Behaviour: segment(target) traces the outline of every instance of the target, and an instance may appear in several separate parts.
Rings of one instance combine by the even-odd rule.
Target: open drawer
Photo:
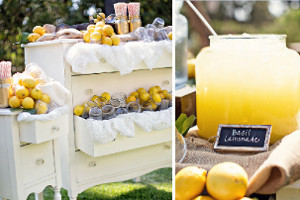
[[[54,120],[48,121],[39,121],[25,122],[21,122],[19,123],[20,131],[20,138],[21,142],[31,143],[38,144],[51,140],[66,134],[68,133],[68,115],[66,114],[61,115],[61,116]]]
[[[135,136],[131,138],[120,135],[117,135],[115,141],[104,144],[97,143],[92,140],[88,132],[87,128],[87,124],[86,120],[80,117],[74,116],[75,133],[76,143],[76,147],[85,153],[93,157],[98,157],[111,154],[130,150],[152,145],[168,142],[172,140],[172,128],[168,128],[157,131],[147,132],[143,130],[139,127],[135,125]]]

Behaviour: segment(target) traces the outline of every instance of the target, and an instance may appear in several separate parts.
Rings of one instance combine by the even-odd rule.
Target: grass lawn
[[[141,182],[136,183],[131,180],[120,182],[104,184],[99,185],[88,189],[78,195],[77,200],[172,200],[172,168],[164,168],[152,172],[141,177]],[[44,200],[53,200],[54,193],[51,186],[48,186],[44,191]],[[66,190],[62,189],[61,192],[63,200],[69,200]],[[34,196],[32,193],[27,200],[34,200]]]

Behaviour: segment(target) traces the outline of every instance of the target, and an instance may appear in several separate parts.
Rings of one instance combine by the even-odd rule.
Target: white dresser
[[[0,198],[14,200],[26,200],[29,194],[34,192],[37,193],[41,193],[46,186],[51,185],[55,188],[55,200],[60,200],[61,172],[59,154],[59,147],[58,138],[67,133],[68,125],[68,115],[63,115],[56,120],[45,122],[25,122],[19,123],[17,120],[17,115],[22,111],[18,110],[12,111],[9,109],[0,109],[0,156],[1,160],[0,165]]]
[[[135,129],[135,135],[132,139],[118,135],[115,141],[105,144],[94,143],[88,136],[85,120],[79,117],[75,117],[71,110],[68,117],[69,121],[69,126],[68,135],[59,139],[61,151],[60,155],[62,170],[62,187],[68,190],[70,199],[76,199],[77,195],[86,189],[99,184],[127,180],[150,172],[156,169],[166,167],[172,167],[172,128],[165,129],[148,133],[136,126]],[[168,51],[163,52],[157,64],[154,69],[149,70],[144,63],[140,63],[136,66],[134,71],[123,76],[102,59],[102,63],[88,65],[85,74],[73,73],[70,65],[66,62],[65,55],[66,49],[75,44],[77,40],[61,40],[50,42],[32,43],[25,46],[25,60],[26,64],[33,62],[37,64],[45,71],[47,75],[62,83],[72,94],[72,101],[69,106],[73,108],[77,105],[81,104],[86,101],[94,94],[99,95],[104,92],[112,94],[118,92],[124,92],[128,94],[140,87],[148,88],[152,86],[159,85],[163,89],[172,90],[172,55]]]

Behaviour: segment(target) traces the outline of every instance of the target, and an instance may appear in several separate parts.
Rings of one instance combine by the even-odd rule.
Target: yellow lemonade
[[[272,144],[286,135],[291,133],[299,128],[297,118],[299,118],[300,104],[300,56],[294,51],[287,48],[285,41],[286,35],[227,35],[222,36],[210,36],[210,47],[199,53],[196,62],[196,79],[197,123],[199,130],[199,136],[207,138],[217,135],[218,125],[223,124],[262,125],[272,125],[271,138]]]

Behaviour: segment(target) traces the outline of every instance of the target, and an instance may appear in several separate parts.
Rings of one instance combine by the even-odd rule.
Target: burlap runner
[[[212,168],[215,164],[227,161],[235,162],[241,165],[247,172],[249,180],[248,194],[256,193],[261,194],[272,194],[274,193],[283,186],[293,182],[300,178],[300,131],[297,131],[285,137],[285,138],[270,146],[268,152],[254,153],[218,153],[213,150],[213,144],[204,139],[198,137],[197,130],[194,129],[188,133],[185,139],[187,144],[187,153],[185,158],[182,163],[176,163],[176,173],[181,169],[186,166],[194,165],[208,170]]]

